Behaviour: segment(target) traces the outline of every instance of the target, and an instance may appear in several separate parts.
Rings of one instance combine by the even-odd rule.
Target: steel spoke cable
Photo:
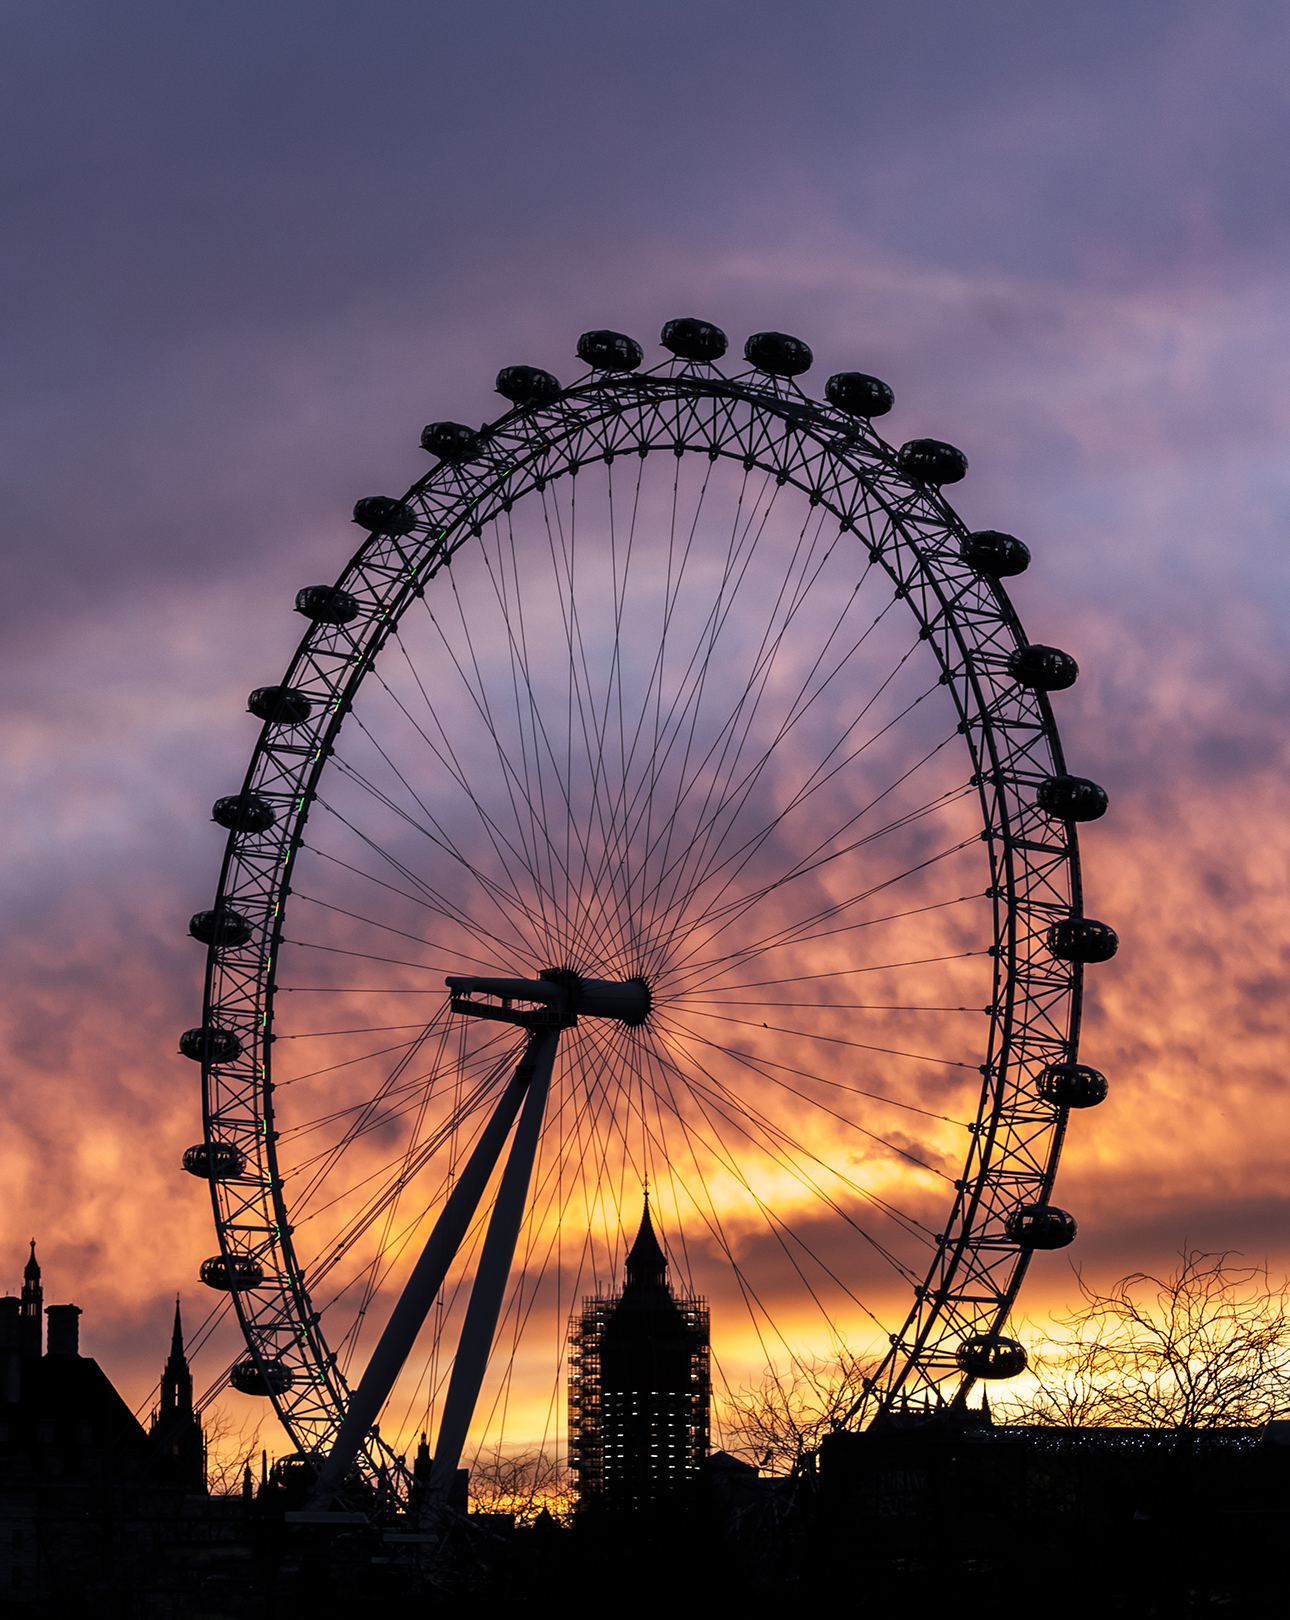
[[[518,847],[506,835],[494,817],[489,814],[470,785],[469,778],[458,761],[404,639],[398,636],[400,649],[421,695],[442,736],[450,765],[449,776],[463,793],[485,827],[490,842],[509,878],[510,865],[502,851],[507,848],[533,879],[537,880],[533,868],[534,856],[523,846],[521,821],[515,801],[515,783],[507,782],[511,808],[521,840]],[[391,690],[390,695],[436,757],[446,763],[444,756],[398,697]],[[509,764],[509,755],[494,731],[492,735],[505,778]],[[526,793],[522,794],[529,806],[529,820],[533,821],[533,807]],[[467,865],[463,857],[458,853],[457,858]]]
[[[604,735],[608,720],[608,702],[603,713],[597,711],[592,693],[593,679],[581,626],[576,561],[576,533],[554,532],[544,497],[547,544],[563,623],[568,657],[564,721],[565,749],[564,772],[564,799],[570,810],[565,820],[566,845],[578,844],[580,871],[576,885],[572,880],[573,859],[565,862],[568,899],[567,911],[572,913],[574,893],[598,892],[593,870],[591,828],[598,827],[602,852],[612,847],[612,813],[606,823],[607,804],[602,803],[602,788],[609,794],[604,757]],[[591,801],[585,810],[586,832],[578,832],[572,808],[574,777],[574,731],[581,735]],[[611,549],[613,544],[611,499]]]
[[[821,921],[831,920],[842,911],[873,897],[946,860],[972,846],[974,839],[967,838],[878,883],[845,901],[824,909],[822,913],[793,925],[795,931],[784,936],[784,932],[751,942],[724,955],[690,962],[686,971],[691,974],[706,972],[709,976],[696,984],[692,978],[685,988],[708,988],[716,971],[731,971],[736,964],[745,965],[775,950],[840,933],[850,932],[866,926],[865,922],[848,924],[837,929],[806,935],[800,931]],[[729,923],[723,922],[717,932],[723,932]],[[675,967],[672,972],[679,978],[679,971]],[[800,975],[808,979],[816,975]]]
[[[371,783],[345,758],[338,755],[335,762],[339,771],[388,808],[408,826],[422,835],[448,855],[475,880],[492,899],[513,928],[515,917],[501,902],[516,901],[521,914],[540,927],[545,923],[541,913],[529,914],[503,857],[502,865],[508,881],[503,885],[466,859],[450,840],[436,832],[429,831],[413,816]],[[417,881],[427,894],[437,901],[446,916],[474,930],[484,931],[478,920],[412,874],[402,863],[386,851],[369,835],[363,834],[332,804],[320,800],[323,808],[406,875]]]
[[[829,1114],[835,1119],[869,1138],[921,1168],[948,1179],[940,1169],[927,1163],[851,1117],[829,1108],[816,1097],[791,1084],[780,1076],[767,1074],[762,1076],[785,1092]],[[918,1114],[964,1128],[971,1128],[967,1122],[954,1120],[948,1116],[908,1104],[897,1103],[879,1094],[810,1074],[809,1079],[856,1096],[876,1099]],[[674,1023],[667,1026],[675,1037],[697,1039],[710,1048],[758,1073],[759,1057],[711,1041],[680,1024]],[[794,1070],[786,1065],[775,1064],[778,1069],[806,1077],[806,1071]],[[906,1056],[902,1052],[885,1055]],[[955,1065],[965,1068],[969,1065]]]
[[[715,1022],[730,1024],[741,1028],[766,1029],[769,1033],[790,1035],[796,1038],[899,1057],[915,1061],[932,1063],[942,1067],[953,1067],[976,1072],[980,1066],[944,1057],[883,1047],[857,1041],[779,1026],[771,1026],[766,1023],[708,1013],[705,1017]]]
[[[334,1109],[325,1114],[290,1125],[284,1123],[280,1135],[285,1139],[306,1135],[347,1117],[357,1116],[363,1130],[370,1129],[376,1103],[392,1098],[397,1099],[404,1093],[419,1091],[428,1076],[416,1075],[409,1079],[400,1078],[397,1086],[391,1078],[383,1082],[374,1097],[363,1097],[351,1104]],[[304,1160],[287,1174],[297,1175],[312,1164],[314,1160]],[[477,1068],[482,1060],[477,1060],[473,1066]]]
[[[517,791],[525,806],[530,828],[535,829],[539,820],[539,809],[510,757],[510,751],[503,745],[489,701],[486,681],[480,666],[466,611],[454,577],[450,584],[470,666],[476,675],[475,684],[464,682],[474,702],[487,734],[493,743],[517,831],[522,839],[524,822],[516,798]],[[464,677],[464,667],[444,637],[444,644],[460,676]],[[535,852],[526,852],[526,866],[534,878]],[[526,775],[528,766],[528,749],[522,749],[520,764]]]
[[[738,725],[741,713],[748,707],[754,688],[759,686],[758,672],[755,667],[747,677],[743,691],[738,696],[737,702],[731,707],[729,717],[722,726],[707,753],[700,762],[694,773],[693,780],[697,781],[704,770],[710,766],[713,752],[720,747],[723,753],[729,750],[731,734]],[[861,635],[851,652],[858,649],[882,621],[890,610],[890,603]],[[727,778],[722,800],[729,797],[729,781],[737,764],[742,748],[742,742],[735,753]],[[854,729],[881,693],[879,691],[853,723],[849,731]],[[704,810],[700,811],[699,826],[703,828],[706,805],[710,803],[713,789],[710,784]],[[760,688],[764,688],[765,681],[769,678],[771,664],[767,663],[762,673]],[[688,796],[689,788],[685,785],[683,772],[683,790],[678,796],[678,805]],[[745,727],[745,735],[755,715],[755,705],[751,708]],[[713,783],[718,779],[714,776]]]
[[[693,695],[686,707],[690,717],[685,746],[679,765],[679,780],[674,808],[664,822],[657,853],[659,872],[651,893],[642,898],[650,903],[649,932],[657,932],[657,899],[671,865],[671,843],[681,809],[706,772],[711,776],[703,801],[697,805],[698,828],[686,838],[673,881],[674,891],[696,842],[703,837],[703,820],[716,784],[720,781],[720,760],[730,752],[732,737],[737,733],[741,714],[749,708],[747,727],[751,725],[756,703],[750,701],[769,676],[769,667],[759,681],[756,667],[747,675],[743,690],[732,703],[722,704],[730,712],[697,764],[690,769],[706,685],[716,644],[733,608],[738,586],[729,588],[741,547],[733,542],[727,549],[724,575],[702,637],[685,674]],[[757,532],[747,547],[740,576],[745,572],[771,512],[768,504]],[[650,793],[653,800],[666,756],[657,761]],[[718,762],[716,770],[711,770],[714,754]]]
[[[677,1122],[689,1150],[688,1156],[706,1200],[706,1209],[686,1183],[686,1190],[696,1211],[721,1249],[736,1279],[752,1324],[765,1354],[767,1350],[758,1325],[757,1312],[787,1352],[787,1342],[772,1315],[735,1256],[734,1247],[727,1235],[699,1155],[693,1151],[694,1130],[684,1111],[679,1108],[674,1097],[669,1095],[670,1112]],[[724,1166],[756,1201],[738,1167],[731,1162]],[[667,1066],[660,1062],[659,1069],[666,1076]],[[687,1094],[693,1096],[693,1090],[687,1085]],[[655,1096],[660,1094],[655,1086]]]
[[[365,1034],[399,1032],[411,1029],[423,1029],[424,1024],[416,1024],[393,1026],[365,1026],[347,1029],[298,1032],[287,1034],[277,1034],[276,1039],[280,1041],[297,1040]]]
[[[309,1274],[309,1286],[315,1285],[366,1232],[375,1219],[445,1144],[452,1136],[460,1134],[466,1141],[465,1125],[496,1093],[495,1087],[485,1083],[472,1097],[468,1106],[453,1114],[423,1142],[418,1144],[415,1133],[410,1136],[408,1147],[400,1158],[376,1169],[363,1179],[342,1189],[327,1203],[313,1210],[298,1223],[297,1230],[353,1195],[373,1179],[389,1177],[391,1165],[398,1164],[401,1169],[392,1182],[384,1182],[367,1206],[354,1216],[339,1238],[329,1242],[326,1261]]]
[[[716,900],[738,875],[749,859],[781,825],[785,817],[779,816],[736,850],[731,851],[720,865],[704,873],[703,881],[707,882],[716,872],[727,870],[727,878],[716,896],[705,897],[720,914],[735,921],[767,894],[820,871],[829,865],[941,808],[967,792],[963,787],[945,790],[933,800],[911,811],[903,812],[891,822],[839,848],[830,848],[844,833],[906,782],[946,746],[946,738],[873,799],[863,806],[840,828],[802,857],[789,871],[777,874],[771,882],[739,895],[719,908]],[[881,731],[868,741],[878,741],[882,735]]]
[[[943,962],[958,961],[974,957],[989,957],[989,950],[970,950],[929,957],[827,970],[810,973],[799,973],[775,979],[743,981],[730,988],[747,989],[805,982],[872,972],[889,971],[894,968],[924,966]]]
[[[327,810],[368,849],[384,860],[403,877],[421,887],[430,900],[436,903],[430,906],[449,920],[458,923],[473,937],[482,943],[492,943],[502,950],[514,949],[516,941],[523,942],[524,935],[516,930],[513,940],[507,940],[485,928],[478,920],[449,903],[426,885],[402,862],[370,836],[361,832],[345,817],[329,804],[323,803],[323,808]],[[501,891],[481,873],[471,873],[480,880],[481,890],[494,898],[506,896],[507,891]],[[515,917],[507,915],[506,919],[514,929]]]
[[[352,1115],[352,1119],[340,1140],[321,1153],[302,1162],[293,1174],[300,1175],[307,1169],[315,1171],[296,1201],[297,1212],[305,1208],[324,1177],[331,1172],[340,1156],[364,1134],[382,1128],[408,1109],[406,1100],[401,1109],[384,1111],[382,1106],[400,1090],[411,1092],[411,1106],[432,1087],[439,1070],[434,1068],[429,1075],[417,1075],[408,1080],[403,1080],[403,1066],[399,1066],[384,1080],[373,1098],[294,1127],[282,1136],[305,1135]],[[455,1118],[459,1129],[496,1088],[499,1064],[486,1058],[483,1078],[463,1103],[458,1103]]]
[[[531,869],[536,882],[537,868],[545,857],[546,878],[543,899],[549,895],[556,918],[562,915],[556,900],[559,882],[568,896],[570,886],[568,862],[560,859],[549,829],[561,821],[547,801],[547,785],[542,758],[551,751],[550,739],[541,723],[527,656],[527,631],[522,596],[517,583],[513,610],[507,611],[503,601],[502,616],[509,656],[511,698],[520,740],[520,760],[524,782],[523,800],[528,814],[527,832],[532,853]],[[561,784],[566,832],[573,819],[567,784]],[[514,552],[513,520],[507,513],[507,540],[512,557]],[[474,657],[474,646],[462,605],[461,618]],[[501,556],[501,526],[494,525]],[[490,560],[483,550],[486,568]],[[494,578],[494,593],[499,592]]]
[[[795,1143],[784,1133],[788,1142],[862,1198],[870,1202],[920,1240],[927,1241],[931,1236],[922,1225],[861,1184],[853,1181],[835,1167],[824,1162],[809,1150]],[[748,1055],[707,1041],[684,1029],[671,1028],[668,1032],[685,1050],[687,1041],[695,1041],[763,1078],[775,1078],[763,1074],[757,1062]],[[660,1067],[671,1069],[691,1094],[697,1095],[698,1084],[675,1055],[658,1048]],[[896,1267],[901,1270],[901,1263],[838,1206],[836,1211]],[[725,1090],[705,1066],[698,1064],[692,1053],[686,1050],[687,1057],[707,1082],[724,1096]],[[761,1118],[750,1106],[734,1098],[730,1104],[738,1111],[745,1112],[750,1120]],[[790,1173],[801,1179],[801,1171],[789,1165]],[[779,1129],[767,1121],[767,1129]]]
[[[534,738],[533,753],[533,768],[536,775],[538,804],[534,806],[534,791],[531,784],[525,790],[534,827],[534,848],[541,844],[549,859],[555,851],[547,834],[538,839],[537,827],[549,824],[544,804],[545,792],[542,764],[543,757],[554,759],[554,748],[545,726],[541,723],[539,711],[526,663],[520,663],[522,650],[516,636],[512,632],[508,637],[517,695],[521,686],[527,695],[527,711],[521,705],[521,720],[527,715],[527,722],[521,726],[521,731],[531,731]],[[558,906],[555,915],[562,925],[554,930],[567,949],[571,939],[567,932],[569,913]],[[574,822],[568,786],[562,784],[561,790],[566,812],[564,819],[567,828]],[[562,879],[567,893],[572,887],[566,864],[562,864]],[[549,881],[540,898],[554,900],[554,885]],[[528,761],[529,750],[526,744],[522,756]]]
[[[715,646],[728,621],[738,589],[738,583],[746,572],[774,505],[774,495],[766,505],[755,537],[748,543],[751,521],[745,531],[742,546],[738,538],[738,516],[733,537],[726,550],[723,575],[714,594],[712,606],[678,690],[689,688],[690,695],[676,725],[673,737],[664,751],[658,749],[657,720],[653,778],[650,795],[652,801],[662,767],[666,765],[674,741],[678,738],[686,713],[690,716],[680,767],[680,779],[684,784],[693,747]],[[675,813],[665,824],[665,835],[659,857],[662,870],[668,868],[675,817]],[[730,725],[745,702],[756,677],[750,676],[732,714]],[[685,545],[685,561],[689,558],[697,525],[697,512]],[[647,919],[647,927],[652,931],[656,917],[651,913]],[[680,794],[677,801],[678,809],[686,795]],[[698,781],[698,769],[692,780]]]
[[[800,859],[788,873],[778,873],[773,881],[729,901],[718,913],[735,919],[770,892],[808,875],[903,826],[965,790],[947,790],[935,800],[914,812],[906,812],[887,825],[844,847],[821,857],[821,852],[907,781],[946,745],[942,741],[898,779],[853,815],[844,825]],[[720,866],[706,870],[690,893],[696,895],[700,886],[726,867],[732,868],[723,889],[737,876],[747,860],[779,826],[783,819],[781,815],[738,848],[730,852]],[[677,916],[667,939],[670,945],[681,924],[684,913],[679,907]],[[857,753],[882,736],[881,731],[866,742]],[[716,908],[716,896],[704,896],[712,907]]]
[[[309,844],[302,844],[302,848],[324,860],[415,905],[420,905],[442,916],[440,910],[424,899],[387,883],[371,874],[350,865],[334,855]],[[444,952],[460,956],[477,967],[492,967],[496,965],[496,956],[474,957],[456,948],[437,942],[426,941]],[[514,949],[516,945],[478,931],[484,943],[492,942],[502,951]],[[396,865],[394,860],[369,841],[368,846]],[[412,881],[418,881],[408,873]]]
[[[962,1128],[970,1128],[969,1122],[926,1109],[879,1092],[873,1092],[829,1077],[791,1068],[786,1065],[774,1065],[782,1068],[787,1072],[829,1087]],[[773,1075],[763,1075],[767,1079],[806,1101],[814,1102],[811,1097]],[[688,1034],[703,1039],[674,1017],[674,1026]],[[719,1042],[708,1040],[707,1045],[728,1055],[728,1049]],[[770,1061],[762,1058],[763,1063]]]
[[[861,1003],[852,1002],[786,1001],[763,1002],[759,1000],[743,1001],[715,996],[709,1000],[687,994],[684,998],[676,998],[676,1004],[688,1010],[713,1006],[748,1006],[836,1011],[906,1012],[961,1013],[980,1014],[989,1013],[991,1009],[977,1006],[925,1004]]]
[[[765,956],[775,951],[873,927],[947,910],[951,907],[985,898],[979,894],[962,895],[893,913],[843,924],[835,928],[823,929],[816,927],[814,932],[804,936],[800,930],[820,923],[834,920],[855,905],[869,899],[902,881],[907,874],[900,874],[894,879],[833,904],[810,916],[752,943],[746,948],[748,955]],[[690,1000],[691,990],[676,988],[671,996],[673,1000]],[[956,853],[965,846],[959,845],[947,853]],[[723,964],[730,958],[721,958]]]
[[[721,1145],[721,1151],[715,1155],[724,1161],[727,1169],[746,1185],[746,1179],[730,1149],[722,1141],[716,1122],[706,1109],[702,1109],[702,1098],[706,1094],[704,1086],[696,1086],[693,1075],[682,1078],[687,1093],[698,1102],[708,1123],[717,1133],[717,1140]],[[747,1132],[747,1121],[742,1121],[739,1128],[742,1135],[761,1152],[769,1152],[783,1168],[788,1168],[790,1172],[806,1186],[819,1193],[821,1189],[802,1175],[800,1168],[784,1160],[781,1154],[772,1149],[768,1149],[764,1142],[760,1143]],[[651,1048],[658,1068],[666,1073],[682,1077],[682,1071],[671,1057],[664,1058],[655,1037],[651,1036],[646,1044]],[[677,1101],[670,1079],[667,1088],[671,1110],[680,1118],[684,1118],[684,1112]],[[728,1093],[722,1092],[722,1106],[733,1106],[736,1113],[743,1114],[744,1110],[738,1099],[731,1099]],[[789,1138],[785,1137],[787,1144],[798,1151],[807,1152]],[[697,1169],[702,1173],[698,1158],[693,1158]],[[735,1123],[727,1117],[726,1124]],[[703,1144],[713,1151],[710,1143]],[[652,1087],[658,1097],[657,1087]],[[707,1071],[701,1071],[706,1075]]]
[[[733,1108],[745,1122],[755,1120],[762,1128],[775,1134],[786,1146],[808,1158],[834,1176],[852,1191],[860,1192],[859,1185],[788,1134],[745,1100],[737,1098],[705,1067],[699,1067],[709,1085],[699,1084],[692,1076],[689,1082],[692,1094],[697,1098],[707,1097],[725,1108]],[[953,1180],[936,1167],[815,1099],[814,1107],[921,1169],[948,1181]],[[704,1040],[704,1045],[757,1073],[755,1057]],[[675,1025],[666,1025],[674,1039],[696,1038],[693,1033]],[[813,1181],[808,1184],[823,1197],[828,1197]],[[836,1212],[843,1215],[842,1207],[834,1205]],[[794,1168],[793,1173],[801,1178],[801,1171]]]
[[[613,857],[614,847],[614,838],[605,838],[604,842],[603,857],[601,857],[601,873],[596,873],[596,876],[600,876],[604,869],[604,863]],[[593,774],[593,779],[600,766],[600,758],[593,760],[589,757],[592,751],[588,746],[588,765]],[[583,852],[587,852],[590,845],[589,839],[581,838]],[[597,892],[600,885],[593,881],[593,893]],[[600,745],[598,745],[598,753],[600,753]],[[588,677],[588,684],[590,684],[590,677]],[[595,803],[592,808],[596,808]],[[600,756],[603,757],[603,752]]]
[[[794,615],[790,612],[767,647],[767,639],[772,635],[768,624],[749,676],[728,721],[720,730],[725,739],[716,770],[712,772],[708,790],[699,812],[699,825],[706,828],[683,854],[682,867],[692,858],[702,867],[717,818],[707,816],[714,794],[722,808],[728,807],[731,797],[731,787],[747,737],[755,720],[774,667],[774,661]],[[771,741],[768,752],[772,752],[791,729],[792,715],[800,699],[800,693],[789,706],[789,718],[781,722],[779,735]],[[737,796],[734,814],[746,799],[760,774],[758,770],[747,782],[747,790]],[[713,648],[709,648],[704,661],[705,679]],[[870,626],[857,646],[861,644],[875,626]],[[806,531],[805,526],[799,534],[798,548]],[[772,617],[779,605],[778,598],[772,606]],[[734,611],[733,592],[728,612]],[[830,633],[826,646],[832,642],[834,632]],[[817,664],[824,654],[822,650],[817,656]],[[817,520],[816,535],[817,540],[820,526]],[[847,658],[856,651],[854,646]]]

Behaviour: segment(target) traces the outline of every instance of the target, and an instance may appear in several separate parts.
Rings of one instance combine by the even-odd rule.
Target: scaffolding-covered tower
[[[620,1295],[588,1297],[571,1323],[569,1409],[570,1461],[577,1478],[580,1507],[594,1504],[630,1508],[675,1499],[693,1491],[702,1477],[708,1453],[710,1420],[709,1311],[703,1297],[676,1297],[667,1280],[667,1258],[653,1231],[647,1197],[639,1232],[627,1257],[624,1289]]]

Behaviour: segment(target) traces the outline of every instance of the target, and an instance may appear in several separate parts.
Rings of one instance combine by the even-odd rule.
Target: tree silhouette
[[[1181,1251],[1179,1267],[1165,1278],[1138,1272],[1118,1280],[1106,1294],[1095,1291],[1077,1274],[1083,1303],[1052,1319],[1062,1331],[1031,1352],[1032,1392],[1013,1396],[998,1411],[1008,1421],[1077,1428],[1099,1425],[1183,1429],[1258,1425],[1290,1409],[1290,1315],[1285,1290],[1272,1287],[1266,1268],[1233,1266],[1230,1252]]]
[[[260,1449],[262,1420],[245,1420],[239,1424],[224,1407],[208,1406],[202,1414],[207,1452],[207,1488],[211,1496],[235,1496],[241,1494],[245,1468],[256,1464]]]
[[[755,1386],[744,1386],[727,1398],[723,1425],[730,1449],[773,1475],[797,1473],[828,1432],[839,1426],[849,1409],[864,1393],[864,1378],[873,1371],[873,1362],[842,1346],[828,1356],[794,1356],[785,1372],[772,1363],[765,1378]]]
[[[567,1518],[573,1507],[573,1484],[571,1470],[543,1449],[509,1453],[496,1449],[476,1457],[470,1471],[470,1498],[477,1511],[511,1514],[521,1523],[532,1522],[544,1509],[557,1519]]]

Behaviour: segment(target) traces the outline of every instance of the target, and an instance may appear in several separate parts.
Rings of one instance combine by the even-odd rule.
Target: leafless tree
[[[260,1449],[262,1421],[237,1423],[223,1408],[212,1405],[204,1410],[202,1416],[207,1454],[207,1484],[210,1495],[227,1497],[241,1494],[245,1469],[249,1464],[253,1468]]]
[[[531,1450],[509,1453],[497,1450],[479,1455],[471,1467],[470,1482],[470,1499],[478,1511],[511,1514],[519,1522],[531,1522],[545,1509],[556,1519],[566,1519],[572,1511],[574,1498],[571,1471],[556,1457],[543,1450]]]
[[[766,1376],[756,1385],[742,1387],[727,1400],[723,1423],[732,1451],[772,1474],[785,1475],[799,1471],[807,1457],[817,1450],[823,1437],[839,1424],[864,1391],[864,1379],[875,1370],[872,1358],[858,1356],[843,1345],[830,1354],[794,1356],[785,1369],[772,1363]]]
[[[1033,1390],[995,1408],[1007,1420],[1072,1428],[1100,1425],[1183,1429],[1257,1425],[1290,1410],[1290,1306],[1285,1289],[1273,1286],[1265,1267],[1233,1265],[1233,1255],[1182,1251],[1178,1268],[1165,1278],[1136,1272],[1100,1294],[1077,1275],[1083,1303],[1051,1318],[1062,1331],[1043,1342],[1032,1355]]]

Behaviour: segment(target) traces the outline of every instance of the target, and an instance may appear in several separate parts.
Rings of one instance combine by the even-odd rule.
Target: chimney
[[[82,1310],[73,1304],[49,1306],[46,1310],[48,1321],[48,1355],[79,1356],[79,1317]]]
[[[16,1404],[21,1398],[20,1316],[21,1300],[16,1296],[0,1297],[0,1400]]]

